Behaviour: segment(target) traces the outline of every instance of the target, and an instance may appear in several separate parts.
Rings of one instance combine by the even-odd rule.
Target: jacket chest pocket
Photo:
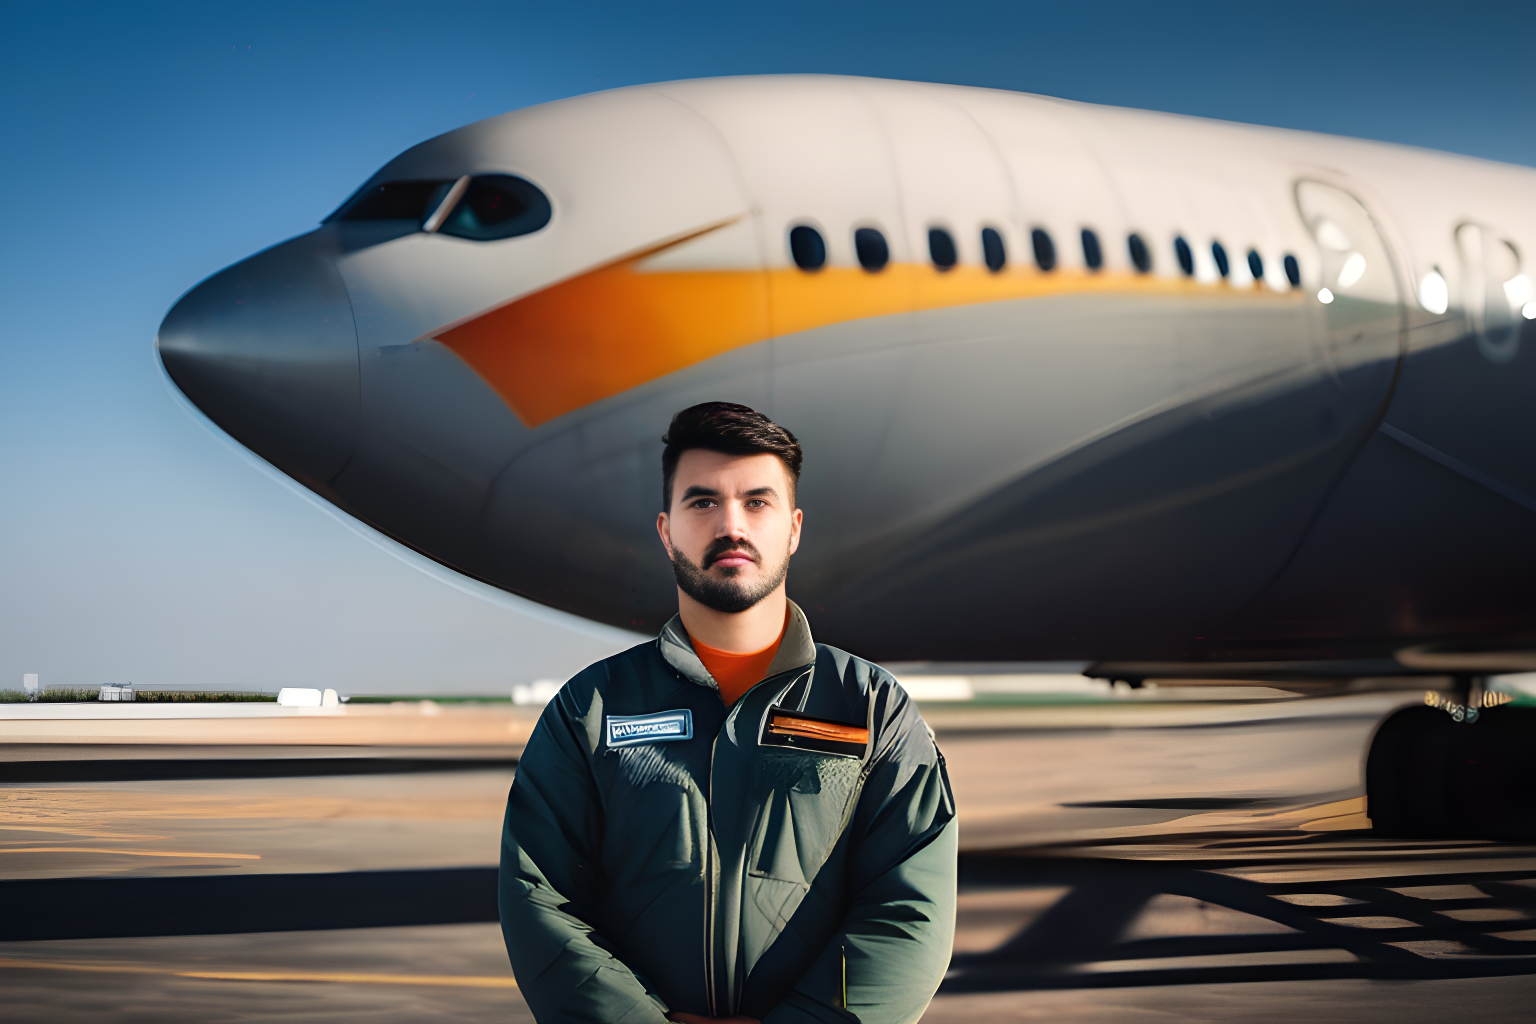
[[[605,846],[616,864],[623,865],[613,877],[651,877],[681,870],[696,872],[702,870],[708,815],[706,800],[681,752],[682,744],[642,744],[608,749],[600,760],[600,775],[604,792]],[[646,857],[634,857],[635,850],[649,851]]]
[[[758,750],[759,793],[763,795],[748,844],[746,865],[749,875],[808,886],[827,859],[848,822],[862,782],[863,762],[854,758],[788,748],[763,747]]]

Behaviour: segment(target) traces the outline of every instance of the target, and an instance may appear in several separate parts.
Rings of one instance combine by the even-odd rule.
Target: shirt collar
[[[697,685],[718,689],[716,682],[705,668],[697,654],[679,615],[674,615],[661,630],[657,643],[662,657],[687,680]],[[805,614],[795,602],[788,601],[789,618],[778,650],[764,677],[768,678],[813,663],[816,656],[815,644]]]

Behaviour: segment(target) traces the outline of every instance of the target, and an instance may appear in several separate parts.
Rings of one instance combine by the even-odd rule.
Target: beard
[[[746,553],[761,570],[764,566],[762,554],[749,542],[719,538],[702,553],[701,565],[695,565],[679,549],[674,549],[672,560],[675,580],[680,589],[692,599],[713,610],[725,613],[740,613],[753,607],[780,586],[786,578],[789,556],[787,551],[779,562],[763,571],[755,583],[749,583],[738,578],[742,570],[736,567],[724,567],[712,575],[708,569],[724,552],[736,550]]]

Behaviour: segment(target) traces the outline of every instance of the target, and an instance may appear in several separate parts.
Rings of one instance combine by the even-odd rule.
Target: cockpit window
[[[536,232],[550,222],[552,211],[548,198],[533,184],[521,178],[500,174],[473,176],[450,211],[444,211],[439,233],[480,241],[503,239]],[[425,224],[454,189],[456,179],[406,180],[384,182],[358,193],[329,219],[348,221],[415,221],[418,226]]]
[[[351,221],[401,220],[424,220],[435,208],[453,184],[452,180],[407,180],[382,183],[357,194],[334,215],[336,219]]]
[[[549,223],[552,213],[551,204],[542,191],[526,180],[508,175],[481,175],[471,179],[467,189],[453,210],[442,223],[439,233],[480,241],[505,239],[535,232]]]

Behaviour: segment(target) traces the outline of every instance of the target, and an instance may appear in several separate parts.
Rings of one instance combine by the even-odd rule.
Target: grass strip
[[[276,702],[276,693],[225,692],[221,691],[171,691],[135,690],[134,703],[193,703]],[[99,689],[72,688],[50,688],[39,691],[36,698],[38,703],[92,703],[101,701]],[[0,703],[30,703],[30,696],[23,690],[8,689],[0,691]]]

